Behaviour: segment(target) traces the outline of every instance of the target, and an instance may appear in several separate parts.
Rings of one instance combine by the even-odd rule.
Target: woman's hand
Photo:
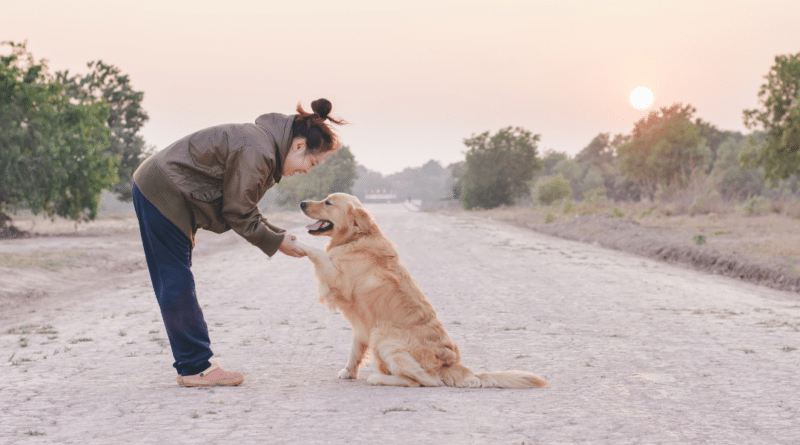
[[[304,251],[297,246],[294,242],[297,236],[286,234],[283,240],[278,249],[281,252],[289,256],[300,258],[306,255]]]

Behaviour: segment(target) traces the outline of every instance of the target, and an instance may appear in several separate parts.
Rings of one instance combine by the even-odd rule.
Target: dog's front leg
[[[320,301],[324,304],[331,310],[335,310],[335,303],[337,299],[341,298],[341,290],[330,287],[328,283],[341,283],[344,281],[341,274],[324,251],[300,242],[294,243],[304,251],[314,267],[315,276],[317,278]]]
[[[338,373],[338,378],[343,379],[357,379],[360,365],[368,349],[368,344],[364,341],[356,330],[354,330],[348,361],[345,368]]]

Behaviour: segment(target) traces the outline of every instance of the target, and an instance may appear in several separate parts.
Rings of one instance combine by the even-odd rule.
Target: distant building
[[[393,191],[386,189],[376,189],[372,190],[368,190],[364,197],[363,202],[371,202],[375,203],[380,202],[386,203],[389,202],[398,202],[397,195]]]
[[[364,196],[364,202],[397,202],[397,195],[393,193],[369,193]]]

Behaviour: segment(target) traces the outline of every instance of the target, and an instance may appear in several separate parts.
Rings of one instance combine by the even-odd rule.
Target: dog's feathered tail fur
[[[547,387],[548,383],[534,374],[516,370],[478,373],[473,373],[470,369],[463,365],[459,364],[455,364],[447,368],[443,368],[440,374],[443,383],[447,386],[470,388],[519,388],[517,389],[540,387]]]

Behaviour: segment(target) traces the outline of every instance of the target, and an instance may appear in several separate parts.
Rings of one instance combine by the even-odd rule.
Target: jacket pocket
[[[209,203],[221,198],[223,193],[222,190],[216,189],[208,189],[204,190],[195,190],[190,193],[191,197],[196,200]]]

